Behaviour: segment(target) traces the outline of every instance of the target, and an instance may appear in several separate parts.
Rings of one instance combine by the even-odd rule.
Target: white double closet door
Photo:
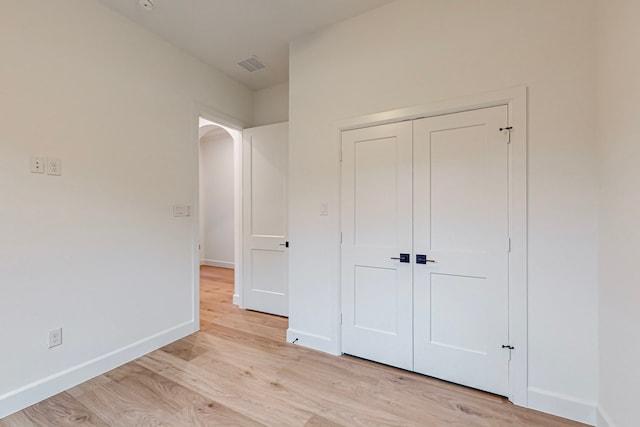
[[[343,170],[342,316],[343,352],[349,354],[502,395],[508,395],[510,353],[502,345],[508,345],[508,263],[509,249],[508,132],[498,129],[508,126],[507,106],[500,106],[342,132]]]

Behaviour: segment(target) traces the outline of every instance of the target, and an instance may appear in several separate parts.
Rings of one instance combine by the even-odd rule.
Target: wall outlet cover
[[[51,330],[49,333],[49,348],[52,348],[58,346],[62,344],[62,328],[56,328],[58,329]]]
[[[52,158],[48,158],[47,161],[47,174],[49,175],[60,176],[62,173],[62,166],[61,161],[60,159]]]

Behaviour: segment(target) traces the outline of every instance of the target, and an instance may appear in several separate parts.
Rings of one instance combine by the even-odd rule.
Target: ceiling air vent
[[[252,72],[260,70],[265,68],[265,66],[255,55],[251,57],[238,63],[241,67],[245,68],[247,71]]]

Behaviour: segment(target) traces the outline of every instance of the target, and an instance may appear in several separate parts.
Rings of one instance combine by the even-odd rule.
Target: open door
[[[288,317],[288,272],[287,205],[288,122],[276,124],[247,129],[243,131],[243,283],[243,302],[244,308]]]

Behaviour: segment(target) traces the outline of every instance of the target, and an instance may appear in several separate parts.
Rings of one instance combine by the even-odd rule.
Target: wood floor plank
[[[25,413],[25,411],[21,411],[13,414],[7,417],[0,419],[0,427],[38,427],[34,422],[29,419]]]
[[[27,417],[36,425],[45,427],[52,426],[60,427],[75,426],[83,426],[108,427],[107,423],[79,402],[72,396],[67,393],[61,393],[53,397],[28,408],[24,412]]]
[[[314,415],[305,423],[305,427],[343,427],[342,425],[332,422],[332,421],[322,417],[318,415]]]
[[[240,331],[236,329],[221,325],[207,322],[203,327],[201,331],[205,335],[211,336],[239,343],[251,348],[256,347],[260,347],[269,350],[276,350],[283,347],[288,343],[283,339],[279,339],[268,336],[264,336],[249,332],[244,331]],[[302,347],[296,347],[302,349]]]
[[[77,397],[95,388],[105,384],[111,381],[106,375],[101,375],[94,378],[70,389],[65,392],[74,397]]]
[[[243,318],[238,318],[230,316],[226,316],[207,312],[203,312],[201,316],[204,320],[214,324],[236,329],[240,331],[251,333],[277,340],[284,341],[286,336],[286,330],[265,325],[257,324],[249,321]]]
[[[240,309],[233,305],[233,270],[204,266],[201,270],[201,331],[162,348],[0,421],[0,427],[101,426],[168,426],[177,427],[208,426],[286,426],[329,427],[354,426],[563,427],[576,427],[582,424],[512,405],[504,398],[413,373],[349,356],[336,357],[288,343],[285,339],[288,319]]]
[[[164,366],[160,374],[170,379],[234,410],[245,414],[256,421],[271,425],[300,425],[299,420],[307,419],[313,414],[308,410],[291,406],[289,400],[292,396],[286,391],[256,380],[255,376],[247,369],[241,369],[222,362],[218,362],[205,368],[185,361],[162,351],[156,351],[140,359],[139,363],[145,364],[148,359],[154,360],[154,366]]]
[[[376,369],[368,368],[372,371],[370,376],[364,376],[361,372],[354,376],[350,371],[341,372],[336,376],[336,364],[328,364],[324,370],[308,369],[307,363],[291,364],[291,359],[284,358],[279,363],[277,355],[254,349],[250,352],[244,351],[242,346],[233,342],[222,344],[218,338],[213,336],[200,337],[200,343],[215,349],[199,357],[194,363],[206,367],[213,367],[217,371],[221,370],[217,366],[223,364],[234,366],[225,370],[240,378],[246,375],[252,377],[252,382],[262,383],[264,387],[275,386],[279,392],[286,390],[288,394],[284,398],[291,404],[332,415],[335,420],[350,425],[362,423],[367,424],[397,424],[402,422],[402,417],[409,415],[407,409],[396,402],[382,399],[374,405],[375,396],[367,391],[374,390],[378,382]],[[349,415],[349,410],[368,414],[355,420]],[[288,349],[282,348],[281,351],[301,352],[291,345]],[[424,401],[416,410],[417,417],[421,414]],[[343,381],[332,381],[322,382],[328,378],[341,378]],[[464,414],[467,419],[469,414],[480,415],[469,410]],[[323,355],[324,360],[337,360]],[[405,396],[401,396],[396,399],[401,402]],[[311,356],[317,352],[307,352]],[[309,364],[316,367],[322,364]],[[431,421],[441,421],[435,418]],[[377,408],[372,411],[371,406]]]
[[[160,408],[158,402],[149,402],[134,389],[125,387],[113,381],[83,394],[76,399],[94,413],[107,422],[109,426],[116,427],[141,426],[168,427],[178,425],[174,417]]]
[[[194,345],[188,341],[184,340],[180,340],[166,346],[161,349],[166,352],[174,355],[186,361],[190,361],[207,351],[204,347],[201,347],[194,343]]]
[[[134,390],[139,397],[152,404],[159,409],[171,414],[174,414],[192,405],[204,406],[213,403],[203,396],[188,389],[149,369],[144,367],[137,363],[133,362],[125,365],[107,374],[112,380],[129,390]]]
[[[176,419],[180,421],[185,426],[202,427],[221,426],[256,427],[264,427],[265,425],[254,420],[247,416],[233,410],[217,402],[211,402],[205,405],[192,405],[182,410],[176,415]]]
[[[206,317],[217,318],[231,315],[235,318],[243,320],[251,324],[256,324],[278,328],[279,330],[286,329],[288,325],[288,319],[286,318],[248,310],[243,310],[225,301],[221,302],[211,302],[209,308],[202,310],[202,315]]]

